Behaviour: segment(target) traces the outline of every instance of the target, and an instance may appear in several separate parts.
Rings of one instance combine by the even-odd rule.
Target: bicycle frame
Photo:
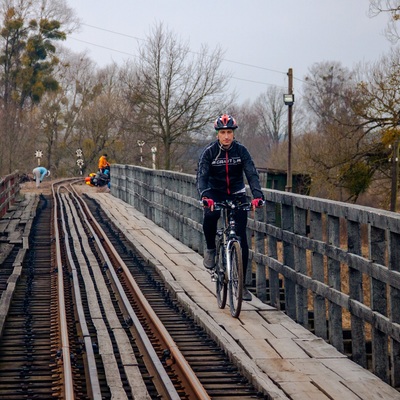
[[[225,202],[215,204],[215,210],[222,210],[223,218],[223,228],[218,231],[217,248],[217,264],[215,275],[217,297],[218,307],[223,308],[226,306],[227,292],[229,288],[230,307],[231,315],[236,318],[239,316],[241,310],[243,285],[243,269],[241,245],[236,233],[236,225],[235,216],[236,210],[243,210],[247,211],[251,209],[250,203],[238,203],[234,201],[223,201]],[[236,268],[232,268],[234,261]],[[226,259],[226,266],[224,262]]]
[[[223,211],[225,221],[222,235],[224,236],[225,242],[224,240],[225,253],[229,255],[232,248],[234,242],[239,242],[240,245],[240,240],[236,236],[236,221],[234,220],[234,216],[232,212],[230,213],[228,212],[229,210],[225,208]],[[227,272],[229,278],[231,275],[231,257],[227,257]],[[233,226],[232,224],[233,221]]]

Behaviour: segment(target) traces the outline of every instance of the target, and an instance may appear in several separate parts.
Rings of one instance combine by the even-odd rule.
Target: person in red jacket
[[[264,203],[264,196],[262,192],[259,177],[252,158],[246,147],[239,142],[235,140],[234,132],[238,127],[234,118],[226,113],[216,119],[214,125],[217,135],[216,140],[207,146],[200,155],[196,177],[197,187],[200,197],[206,205],[204,213],[203,227],[207,248],[203,263],[208,270],[214,271],[216,253],[215,242],[218,220],[220,216],[220,211],[214,211],[214,203],[235,198],[246,203],[245,185],[244,176],[246,177],[254,198],[252,202],[253,207],[261,207]],[[244,275],[246,276],[249,250],[246,236],[247,216],[247,211],[239,210],[236,218],[237,232],[241,239]],[[246,287],[243,293],[243,299],[249,301],[253,297]]]

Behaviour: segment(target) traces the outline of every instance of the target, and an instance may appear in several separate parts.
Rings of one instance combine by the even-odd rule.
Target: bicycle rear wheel
[[[229,256],[231,261],[231,266],[228,289],[229,287],[229,293],[230,311],[233,318],[238,318],[241,311],[242,304],[243,284],[243,269],[242,254],[241,247],[239,242],[235,241],[232,246],[229,252]]]
[[[216,275],[216,294],[218,307],[222,309],[225,308],[227,297],[227,292],[226,269],[226,259],[225,254],[224,247],[219,241],[217,244],[216,271],[215,270]]]

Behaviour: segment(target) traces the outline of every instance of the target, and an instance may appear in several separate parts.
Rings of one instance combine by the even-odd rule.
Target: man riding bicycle
[[[216,247],[215,241],[220,210],[214,210],[214,202],[236,199],[244,203],[246,202],[244,175],[245,175],[252,192],[254,199],[252,203],[253,208],[262,206],[264,202],[264,197],[262,192],[258,174],[251,156],[245,146],[235,140],[234,132],[238,127],[234,118],[226,113],[215,119],[214,128],[217,133],[217,140],[208,145],[200,155],[197,173],[197,189],[205,206],[203,223],[203,227],[207,248],[203,263],[208,270],[213,271],[215,267]],[[236,217],[237,233],[240,237],[241,241],[243,264],[243,275],[245,278],[247,268],[249,251],[246,234],[247,218],[247,210],[238,210]],[[250,301],[252,297],[248,289],[244,286],[243,300]]]

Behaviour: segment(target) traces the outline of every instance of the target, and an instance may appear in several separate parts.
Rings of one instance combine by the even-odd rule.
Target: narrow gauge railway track
[[[103,236],[93,228],[94,222],[82,202],[68,184],[57,188],[57,196],[60,206],[60,216],[66,265],[72,288],[76,327],[77,331],[73,340],[82,343],[82,350],[86,385],[82,391],[90,398],[146,399],[159,398],[171,399],[194,398],[190,385],[183,386],[181,378],[172,382],[152,346],[132,308],[122,288],[115,270],[118,266],[113,265],[104,247],[110,247]],[[115,258],[115,250],[108,248],[108,252]],[[76,375],[71,374],[73,383]]]
[[[168,332],[183,355],[212,399],[244,399],[267,398],[267,396],[257,392],[244,376],[240,374],[236,366],[232,363],[224,352],[184,310],[168,291],[158,274],[154,269],[144,263],[131,244],[110,220],[94,199],[86,198],[87,203],[92,213],[118,253],[149,303],[156,313],[158,317],[168,330]],[[159,357],[167,359],[171,356],[165,349],[160,349]],[[124,287],[130,285],[127,278],[121,277]],[[136,298],[132,300],[133,304],[137,302]]]
[[[8,311],[0,339],[0,399],[49,399],[61,396],[61,372],[57,360],[57,352],[53,335],[55,311],[51,301],[55,286],[55,275],[52,270],[52,253],[49,245],[52,236],[51,225],[51,219],[52,213],[51,200],[41,196],[36,215],[32,225],[29,248],[21,269],[19,279],[12,291],[12,300],[8,305]],[[15,259],[13,251],[5,262],[5,273],[8,263],[12,264]]]

